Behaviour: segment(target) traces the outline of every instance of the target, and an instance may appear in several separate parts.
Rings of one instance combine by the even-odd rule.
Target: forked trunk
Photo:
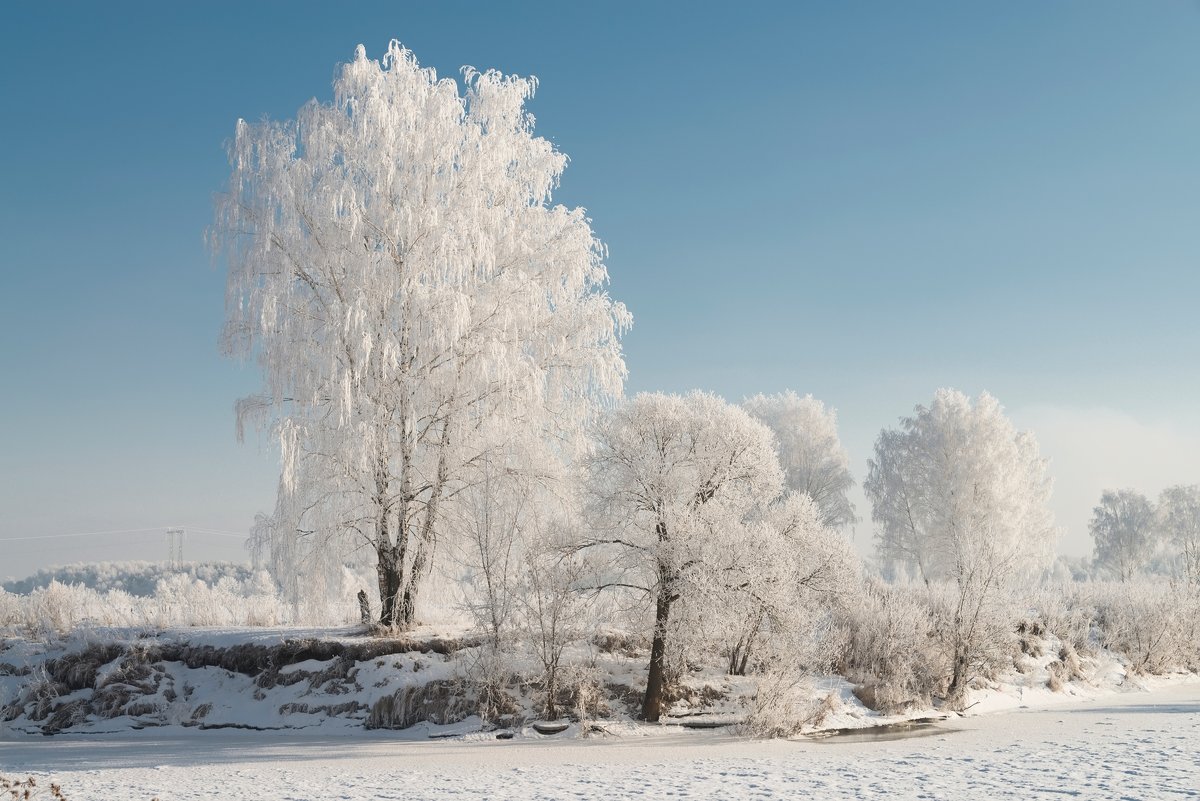
[[[548,673],[546,687],[547,698],[546,699],[545,716],[547,720],[556,720],[558,716],[556,698],[558,691],[556,671],[552,669]]]
[[[448,450],[450,443],[450,421],[444,422],[439,444],[438,466],[428,500],[425,505],[424,518],[414,549],[412,565],[406,580],[399,589],[394,616],[394,625],[404,631],[415,626],[415,612],[420,583],[430,564],[435,543],[435,534],[441,498],[447,481],[448,467]]]
[[[396,521],[397,530],[394,544],[389,525],[393,508],[388,504],[389,486],[389,454],[386,444],[386,432],[382,427],[377,434],[377,450],[375,456],[375,530],[373,536],[377,557],[377,577],[380,599],[380,625],[390,628],[397,624],[397,601],[401,591],[406,547],[406,531],[405,518],[402,513]]]
[[[386,540],[377,543],[377,575],[380,598],[380,615],[379,622],[382,626],[391,627],[398,623],[397,605],[402,583],[402,568],[399,557],[399,549]]]

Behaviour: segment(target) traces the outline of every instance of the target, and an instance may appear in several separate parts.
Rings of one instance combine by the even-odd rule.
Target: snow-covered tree
[[[1094,541],[1095,563],[1123,582],[1144,571],[1155,556],[1159,546],[1154,505],[1146,496],[1132,489],[1104,490],[1098,506],[1094,507],[1089,529]]]
[[[776,499],[782,490],[782,473],[775,455],[771,432],[746,412],[709,393],[694,392],[685,396],[643,393],[616,409],[599,426],[595,450],[588,460],[591,510],[596,532],[584,546],[609,548],[613,555],[607,573],[598,579],[597,587],[623,587],[644,594],[653,607],[653,639],[642,718],[655,722],[661,715],[672,607],[683,599],[710,591],[715,573],[738,555],[745,522],[758,504]]]
[[[1032,434],[1017,432],[994,397],[984,392],[975,402],[958,391],[939,389],[929,407],[918,406],[913,417],[902,419],[900,429],[881,432],[864,486],[877,528],[877,551],[882,563],[896,571],[917,575],[926,582],[948,582],[947,623],[942,634],[952,666],[947,695],[959,699],[973,671],[991,659],[995,639],[1007,630],[1002,618],[1001,590],[1016,577],[1042,570],[1050,566],[1058,533],[1047,505],[1052,485]]]
[[[984,557],[1004,569],[1039,570],[1051,564],[1057,532],[1048,504],[1052,485],[1033,435],[1016,430],[995,398],[983,392],[975,402],[959,391],[940,389],[929,407],[917,406],[913,417],[902,418],[900,428],[882,431],[863,487],[872,504],[872,517],[877,526],[876,545],[881,561],[929,581],[960,578],[964,569]]]
[[[489,458],[481,468],[482,477],[465,488],[448,516],[447,524],[455,533],[453,540],[455,561],[463,570],[463,590],[468,610],[476,623],[487,631],[492,649],[499,650],[511,625],[514,606],[514,588],[520,572],[522,529],[526,527],[535,499],[524,476],[493,463]]]
[[[585,553],[573,547],[578,543],[577,520],[564,514],[547,518],[537,516],[530,527],[532,531],[523,553],[521,581],[515,594],[520,633],[542,666],[540,683],[544,694],[543,712],[548,720],[559,716],[564,670],[563,657],[567,647],[586,637],[595,619],[588,614],[596,596],[581,591],[591,571]]]
[[[1200,591],[1200,485],[1180,485],[1165,489],[1160,495],[1157,506],[1159,531],[1176,555],[1183,578],[1194,591]]]
[[[708,630],[726,625],[730,674],[747,674],[755,657],[764,664],[783,659],[790,670],[797,671],[796,657],[809,649],[813,619],[825,613],[835,603],[858,589],[860,562],[846,537],[823,523],[821,510],[806,493],[793,491],[773,503],[760,506],[744,523],[740,540],[715,567],[710,582],[715,602],[706,608]]]
[[[626,309],[605,295],[604,251],[583,211],[550,203],[567,157],[533,133],[533,119],[523,106],[536,87],[536,80],[465,69],[466,90],[420,66],[412,53],[393,41],[381,61],[369,60],[361,46],[335,78],[332,103],[308,102],[291,122],[239,123],[229,152],[233,169],[228,192],[220,201],[212,239],[229,266],[226,346],[228,353],[257,359],[265,376],[262,392],[239,402],[238,415],[272,431],[281,445],[283,470],[270,547],[310,554],[309,566],[360,558],[375,564],[383,624],[412,625],[417,595],[445,523],[444,506],[479,475],[479,465],[519,433],[545,440],[559,457],[569,456],[582,442],[581,430],[599,401],[620,396],[625,370],[618,337],[631,321]]]
[[[848,497],[848,492],[855,484],[849,468],[849,458],[838,437],[836,412],[809,395],[801,397],[791,390],[773,395],[758,394],[745,400],[742,405],[755,417],[767,425],[775,434],[780,461],[788,489],[808,495],[816,504],[823,524],[836,529],[852,525],[857,521],[854,507]]]

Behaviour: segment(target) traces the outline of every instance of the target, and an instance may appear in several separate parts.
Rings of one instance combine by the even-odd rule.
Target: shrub
[[[950,662],[938,636],[938,623],[942,614],[930,594],[913,586],[888,586],[876,581],[868,581],[856,603],[845,605],[837,611],[835,619],[840,631],[840,653],[835,665],[846,678],[860,685],[858,692],[860,698],[869,707],[890,712],[915,707],[929,707],[934,697],[945,693],[950,671]]]
[[[1118,584],[1098,584],[1093,587],[1097,622],[1102,646],[1128,657],[1130,670],[1136,674],[1159,674],[1196,667],[1199,661],[1200,641],[1197,636],[1196,617],[1200,612],[1195,601],[1168,583],[1144,581]]]

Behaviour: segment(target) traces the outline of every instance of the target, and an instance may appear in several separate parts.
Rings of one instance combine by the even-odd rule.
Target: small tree
[[[585,634],[588,622],[587,613],[594,596],[581,590],[589,569],[579,551],[572,547],[577,540],[576,523],[566,516],[534,521],[534,532],[524,553],[522,579],[516,596],[523,635],[532,648],[542,667],[541,685],[545,695],[544,716],[551,720],[560,716],[559,697],[562,689],[563,656],[568,646],[580,640]]]
[[[813,620],[858,584],[860,563],[845,537],[823,524],[820,510],[806,494],[794,492],[755,511],[745,524],[737,547],[729,551],[709,582],[720,591],[719,601],[708,609],[709,628],[722,620],[728,621],[729,674],[745,675],[751,667],[751,660],[760,650],[768,656],[762,662],[780,658],[789,661],[792,670],[799,651],[805,651]]]
[[[630,589],[644,594],[653,605],[653,637],[642,718],[654,722],[661,716],[672,605],[711,586],[713,570],[736,550],[744,522],[759,502],[777,498],[783,485],[770,431],[744,411],[713,395],[695,391],[688,395],[642,394],[618,408],[599,425],[596,448],[587,461],[592,519],[597,532],[582,547],[603,547],[614,554],[608,570],[594,586]]]
[[[847,494],[855,484],[849,468],[849,457],[838,439],[836,413],[810,395],[800,397],[791,390],[775,395],[756,395],[743,401],[744,408],[770,428],[775,434],[780,462],[784,472],[786,486],[791,490],[808,496],[817,506],[822,524],[834,528],[848,527],[858,521],[854,507]]]
[[[512,623],[515,585],[519,578],[522,555],[522,528],[527,525],[535,500],[528,476],[507,468],[496,466],[488,458],[481,467],[482,476],[461,492],[453,509],[447,516],[447,526],[452,530],[457,564],[466,571],[462,582],[466,605],[475,622],[487,631],[492,649],[499,651]]]
[[[1104,490],[1099,505],[1094,508],[1089,530],[1094,540],[1095,562],[1121,581],[1127,581],[1144,570],[1154,557],[1158,547],[1155,510],[1151,500],[1133,489]]]
[[[1185,582],[1192,592],[1200,592],[1200,485],[1172,486],[1162,492],[1157,503],[1158,524],[1161,534],[1177,555],[1180,571]]]

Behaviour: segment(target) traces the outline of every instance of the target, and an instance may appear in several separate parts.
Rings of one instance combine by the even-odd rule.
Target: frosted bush
[[[860,598],[838,610],[835,620],[841,631],[841,652],[838,664],[841,673],[861,686],[858,691],[865,704],[874,708],[888,711],[914,707],[929,707],[934,697],[944,694],[948,683],[951,664],[939,637],[939,619],[943,614],[928,593],[913,586],[888,586],[868,580]]]
[[[22,621],[28,629],[41,632],[62,634],[73,630],[79,622],[87,618],[90,612],[94,608],[97,596],[95,592],[79,585],[66,585],[53,580],[47,587],[36,590],[29,595]]]
[[[937,638],[951,664],[951,677],[946,692],[946,700],[951,706],[959,707],[964,701],[968,690],[982,680],[993,679],[1011,666],[1018,651],[1017,627],[1023,611],[1007,587],[993,585],[989,587],[961,578],[954,583],[946,582],[935,584],[929,590],[937,620]]]
[[[811,679],[798,671],[786,669],[772,669],[759,677],[756,693],[752,701],[746,719],[739,728],[743,733],[756,737],[769,738],[788,737],[799,733],[805,724],[813,720],[820,713],[821,705],[812,700],[813,685]]]
[[[1193,669],[1200,665],[1200,634],[1196,621],[1200,608],[1186,593],[1166,582],[1143,581],[1128,583],[1096,584],[1091,589],[1095,602],[1097,625],[1102,646],[1128,657],[1130,669],[1135,673],[1160,674],[1177,670]]]
[[[1094,604],[1086,590],[1087,585],[1069,581],[1060,581],[1037,589],[1028,596],[1025,603],[1033,617],[1040,622],[1045,633],[1055,637],[1079,654],[1090,654],[1094,649],[1092,631],[1095,618]]]
[[[13,627],[17,625],[21,622],[21,602],[19,597],[0,588],[0,629],[5,629]]]

